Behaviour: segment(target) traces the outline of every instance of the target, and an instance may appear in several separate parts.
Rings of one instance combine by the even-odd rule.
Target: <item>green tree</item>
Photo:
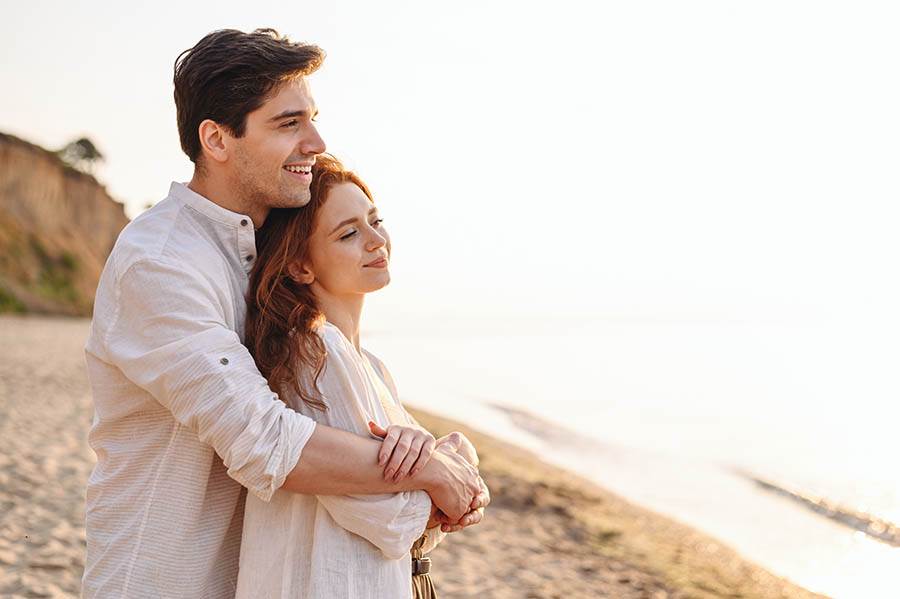
[[[84,137],[69,143],[56,153],[64,162],[73,167],[84,172],[93,173],[96,162],[101,162],[105,159],[102,154],[90,139]]]

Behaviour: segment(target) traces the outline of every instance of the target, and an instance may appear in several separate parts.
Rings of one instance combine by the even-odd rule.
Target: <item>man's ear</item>
[[[228,133],[224,130],[223,126],[210,119],[206,119],[200,123],[198,130],[199,137],[202,148],[203,154],[207,156],[212,160],[218,162],[225,162],[228,158]]]
[[[302,264],[298,261],[292,263],[287,267],[289,276],[296,282],[301,284],[308,285],[313,283],[315,279],[315,275],[306,265]]]

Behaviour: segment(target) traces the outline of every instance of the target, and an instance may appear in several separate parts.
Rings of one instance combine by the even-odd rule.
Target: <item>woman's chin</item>
[[[387,286],[390,282],[390,274],[386,271],[378,277],[372,277],[372,280],[368,281],[365,289],[364,293],[370,293],[381,289]]]

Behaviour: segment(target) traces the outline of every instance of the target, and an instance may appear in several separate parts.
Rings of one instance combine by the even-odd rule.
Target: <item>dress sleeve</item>
[[[423,533],[431,512],[432,503],[429,495],[422,490],[389,494],[365,495],[318,496],[318,500],[339,526],[366,539],[379,548],[388,559],[399,559],[408,555],[413,544]],[[367,421],[371,416],[371,402],[377,401],[374,391],[355,349],[334,331],[326,331],[323,337],[327,353],[326,363],[318,382],[318,388],[328,408],[322,418],[327,425],[369,437]]]
[[[402,406],[394,379],[384,363],[376,356],[370,352],[366,351],[366,354],[369,358],[370,362],[380,375],[383,381],[390,391],[395,403],[403,412],[410,422],[424,429]],[[414,555],[420,556],[431,552],[445,538],[447,533],[442,532],[440,526],[436,526],[425,531],[421,538],[416,541],[414,549]]]
[[[269,501],[298,461],[303,447],[314,431],[315,422],[287,407],[268,386],[237,334],[226,325],[223,306],[213,286],[204,275],[185,264],[172,264],[154,259],[138,261],[117,278],[114,316],[102,325],[101,358],[120,369],[127,378],[146,391],[171,412],[177,422],[193,431],[220,456],[230,476],[264,501]]]
[[[399,559],[409,555],[414,542],[423,534],[431,511],[431,500],[427,493],[419,491],[392,494],[373,495],[318,496],[319,501],[337,524],[346,530],[364,538],[377,547],[387,559]]]

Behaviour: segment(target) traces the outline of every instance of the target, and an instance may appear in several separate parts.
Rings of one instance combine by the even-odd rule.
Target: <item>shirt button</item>
[[[254,256],[253,255],[249,255],[247,256],[246,257],[246,261],[249,262],[253,260]]]
[[[226,358],[224,357],[220,359],[220,363],[223,365],[227,365],[229,362],[230,361]]]
[[[248,222],[248,220],[247,219],[243,219],[240,221],[240,225],[243,226],[247,226]]]

